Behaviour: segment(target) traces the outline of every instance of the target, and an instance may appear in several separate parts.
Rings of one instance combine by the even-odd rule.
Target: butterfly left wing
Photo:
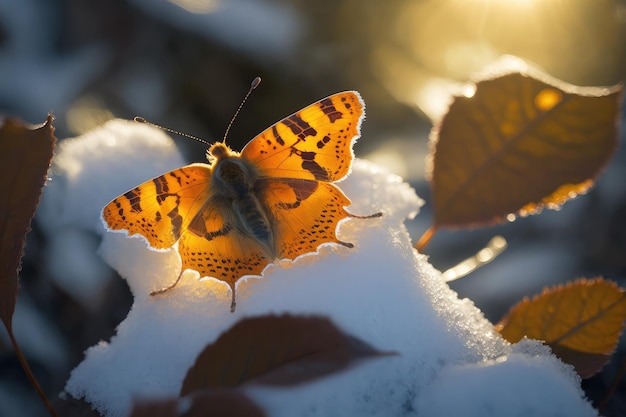
[[[102,218],[108,228],[112,230],[126,230],[129,236],[138,234],[144,237],[152,248],[159,249],[166,249],[172,247],[184,232],[190,222],[203,207],[210,195],[210,184],[211,168],[206,164],[193,164],[169,172],[146,182],[119,196],[106,205],[102,211]]]
[[[335,94],[308,106],[278,122],[258,135],[245,146],[241,153],[242,157],[253,163],[259,170],[261,177],[284,178],[293,178],[332,182],[340,180],[349,173],[353,157],[352,145],[360,135],[360,126],[364,118],[364,102],[356,91],[349,91]]]

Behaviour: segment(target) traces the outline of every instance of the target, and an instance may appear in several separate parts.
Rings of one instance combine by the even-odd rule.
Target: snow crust
[[[135,299],[131,310],[110,342],[101,342],[85,351],[85,360],[74,369],[64,389],[73,397],[85,399],[102,414],[112,417],[126,416],[133,402],[141,398],[177,396],[186,372],[202,348],[243,317],[270,313],[313,314],[328,316],[343,330],[381,350],[398,352],[398,356],[371,360],[348,371],[292,388],[247,387],[248,394],[272,416],[455,416],[593,416],[598,414],[584,398],[577,375],[536,341],[524,341],[512,346],[503,340],[470,300],[458,298],[424,256],[414,250],[403,221],[417,214],[422,201],[403,179],[363,160],[355,160],[350,177],[338,184],[352,201],[349,211],[360,216],[382,211],[385,215],[378,219],[350,219],[340,223],[340,239],[356,244],[353,249],[331,245],[321,247],[318,253],[267,267],[263,278],[251,278],[239,281],[237,311],[229,313],[230,295],[227,285],[211,279],[198,280],[197,272],[187,271],[178,287],[158,297],[149,297],[149,292],[175,281],[181,265],[176,251],[151,251],[142,238],[129,238],[123,233],[105,233],[98,214],[106,202],[145,180],[183,164],[170,140],[160,131],[147,126],[117,120],[59,147],[56,169],[45,195],[51,236],[75,229],[104,234],[99,252],[105,262],[126,279]],[[87,277],[89,266],[80,265]]]

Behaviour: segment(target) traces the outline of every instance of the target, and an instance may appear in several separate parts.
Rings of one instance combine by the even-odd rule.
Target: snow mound
[[[365,161],[355,160],[351,175],[338,185],[353,202],[348,211],[363,216],[382,211],[382,219],[348,219],[340,224],[339,239],[356,244],[352,249],[334,245],[321,246],[318,253],[267,267],[262,278],[251,278],[239,281],[237,312],[230,314],[230,291],[224,283],[209,279],[198,281],[198,274],[188,270],[176,288],[153,298],[147,294],[176,280],[181,265],[176,251],[151,251],[143,239],[129,238],[119,233],[106,233],[100,247],[101,257],[127,280],[134,297],[134,305],[112,339],[87,349],[85,360],[74,369],[66,385],[66,392],[76,398],[83,398],[104,415],[114,417],[127,415],[135,399],[178,395],[185,374],[201,350],[241,318],[271,313],[310,314],[328,316],[343,330],[380,350],[398,352],[398,356],[375,359],[347,371],[293,388],[247,387],[248,394],[272,416],[348,416],[473,415],[593,416],[597,413],[584,398],[577,375],[537,342],[524,341],[512,346],[502,339],[471,301],[459,299],[424,256],[414,251],[403,220],[416,215],[422,202],[403,179]],[[93,133],[74,140],[79,152],[61,146],[58,156],[65,167],[81,166],[75,170],[65,169],[53,182],[69,181],[70,187],[88,194],[67,194],[67,189],[48,190],[51,200],[63,203],[62,227],[96,228],[99,211],[108,200],[160,172],[134,161],[137,141],[158,141],[161,134],[148,126],[118,122],[106,124],[101,130],[116,128],[104,136],[136,139],[111,141],[93,140]],[[169,161],[174,150],[168,146],[141,145],[153,152],[151,159]],[[71,204],[71,199],[81,200],[81,204]]]

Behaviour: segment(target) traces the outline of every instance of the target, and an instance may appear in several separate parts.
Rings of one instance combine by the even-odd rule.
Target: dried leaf
[[[52,116],[49,115],[47,121],[41,126],[34,129],[15,119],[8,118],[3,121],[0,130],[0,198],[0,318],[11,334],[11,323],[16,301],[18,285],[18,273],[25,243],[25,237],[30,228],[30,224],[39,203],[40,196],[47,177],[47,173],[52,157],[55,140],[53,135]]]
[[[135,404],[130,417],[205,417],[209,416],[232,417],[264,417],[265,413],[250,399],[242,392],[230,389],[219,389],[215,390],[205,390],[197,392],[190,396],[177,400],[171,399],[142,402]]]
[[[615,349],[626,319],[626,292],[614,283],[597,278],[592,280],[578,280],[573,283],[546,290],[531,300],[525,299],[514,307],[495,327],[507,341],[515,343],[524,337],[545,341],[561,359],[575,366],[581,376],[588,377],[599,371],[606,363]]]
[[[220,336],[216,342],[206,347],[187,374],[181,390],[181,396],[202,388],[235,387],[248,382],[276,385],[293,385],[324,376],[347,367],[359,359],[393,354],[380,352],[363,342],[342,332],[327,319],[321,317],[275,316],[270,315],[245,319],[239,322]]]
[[[583,378],[589,378],[597,373],[609,362],[611,355],[589,353],[567,348],[566,346],[549,344],[554,354],[564,362],[573,365],[577,373]]]
[[[546,208],[557,208],[569,199],[586,191],[613,154],[617,143],[617,125],[622,88],[576,87],[551,79],[538,73],[531,75],[514,73],[478,82],[473,97],[456,97],[445,117],[432,133],[430,176],[434,210],[434,227],[462,227],[487,224],[502,220],[510,214],[528,215]]]

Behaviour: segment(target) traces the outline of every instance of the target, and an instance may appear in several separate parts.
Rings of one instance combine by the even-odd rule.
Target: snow
[[[109,343],[103,342],[86,350],[84,361],[74,369],[64,389],[73,397],[86,399],[96,410],[110,417],[126,416],[135,400],[148,397],[177,396],[186,372],[200,351],[241,318],[269,313],[316,314],[330,317],[341,329],[381,350],[398,352],[398,356],[373,359],[344,372],[292,388],[246,387],[246,392],[272,416],[348,416],[475,415],[591,416],[598,415],[584,397],[577,375],[536,341],[523,341],[513,346],[504,341],[469,299],[459,299],[425,257],[414,250],[403,221],[416,215],[422,202],[403,179],[361,159],[355,161],[351,175],[339,185],[352,201],[349,211],[360,216],[383,211],[382,219],[348,219],[340,224],[339,239],[356,244],[353,249],[332,245],[322,246],[318,253],[267,267],[263,278],[251,278],[239,281],[237,312],[229,313],[230,293],[226,284],[209,279],[198,281],[198,274],[188,270],[177,287],[162,295],[150,298],[149,292],[175,281],[181,264],[176,251],[151,251],[142,238],[128,238],[122,233],[104,233],[97,214],[108,200],[170,167],[155,173],[155,166],[138,162],[148,159],[168,165],[179,158],[174,148],[164,144],[163,133],[148,126],[115,120],[59,149],[60,168],[46,191],[50,211],[61,207],[58,225],[49,227],[53,236],[68,227],[101,232],[104,236],[99,252],[103,259],[126,279],[135,299],[131,310]]]
[[[97,256],[95,248],[99,245],[99,236],[105,233],[99,218],[101,208],[113,198],[140,183],[167,171],[185,165],[171,138],[158,129],[134,122],[115,119],[97,129],[77,138],[63,140],[57,148],[50,173],[50,179],[44,191],[36,220],[48,239],[50,249],[46,257],[46,267],[55,283],[67,291],[86,307],[96,306],[110,275],[110,268]]]
[[[546,415],[575,417],[594,414],[591,406],[587,404],[579,408],[573,407],[571,399],[577,395],[578,389],[568,380],[562,378],[563,366],[552,359],[547,348],[537,357],[524,351],[527,345],[532,348],[537,343],[524,340],[508,355],[478,363],[472,363],[446,367],[434,382],[427,387],[417,403],[416,409],[419,415],[432,416],[449,416],[456,415],[481,417],[487,415],[494,416],[521,417]],[[485,390],[467,389],[470,381],[475,386],[497,388],[494,390]],[[538,380],[541,387],[550,389],[537,389]]]

